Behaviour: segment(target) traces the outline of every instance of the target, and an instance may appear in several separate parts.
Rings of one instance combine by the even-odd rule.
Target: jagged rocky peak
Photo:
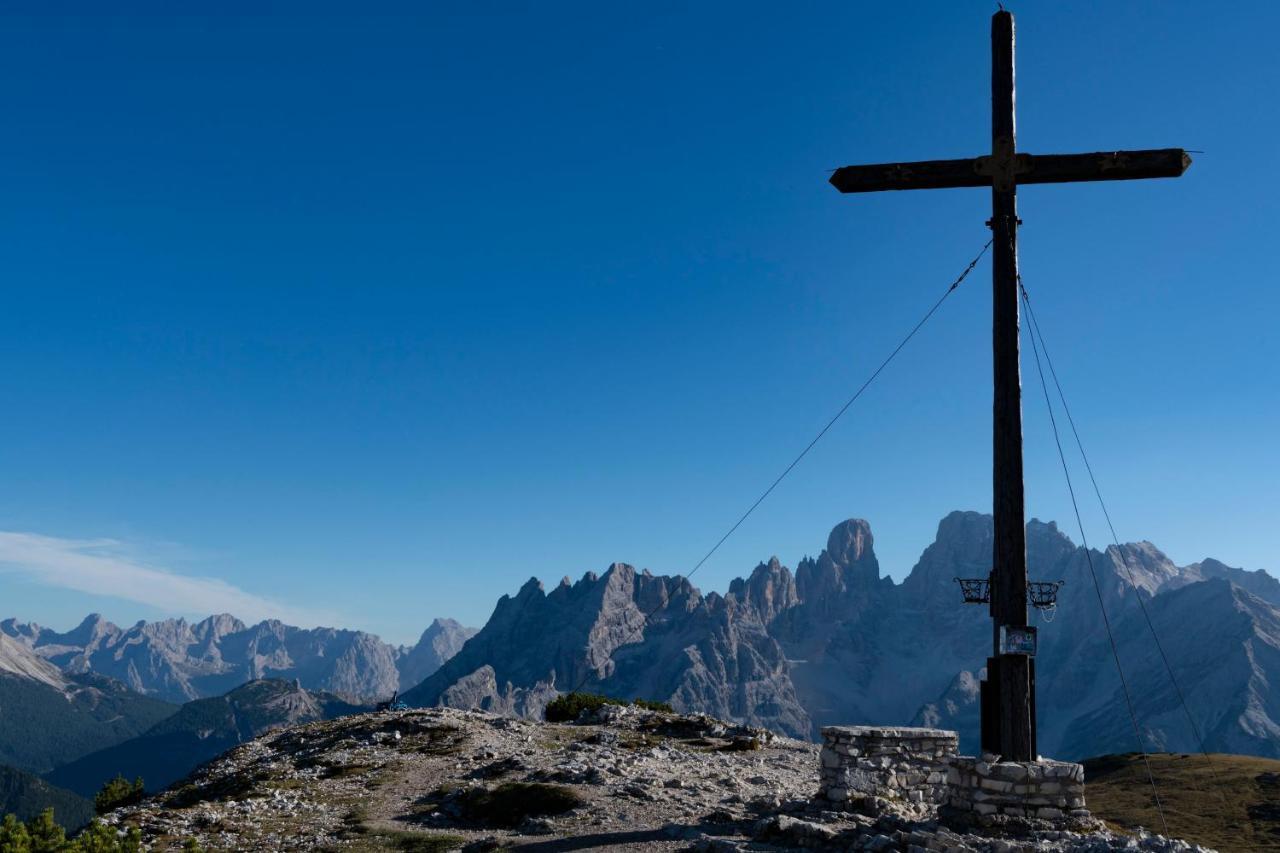
[[[1207,580],[1218,578],[1225,579],[1241,587],[1256,596],[1274,605],[1280,605],[1280,580],[1263,570],[1248,570],[1229,566],[1213,558],[1207,558],[1202,561],[1186,567],[1186,574]]]
[[[117,679],[135,691],[177,703],[221,694],[251,679],[266,677],[300,678],[307,689],[327,691],[361,701],[384,700],[400,686],[419,682],[474,633],[450,621],[439,623],[429,638],[428,654],[414,656],[411,649],[393,646],[366,632],[325,627],[302,629],[271,619],[249,627],[230,614],[216,614],[193,623],[181,618],[137,623],[123,630],[95,613],[65,634],[9,620],[0,626],[0,632],[15,639],[64,672],[79,675],[91,672]]]
[[[879,563],[874,553],[872,532],[869,523],[862,519],[849,519],[837,525],[828,536],[827,547],[816,560],[804,559],[798,567],[796,574],[797,592],[800,600],[809,603],[836,599],[851,591],[865,591],[875,586],[880,579]]]
[[[87,616],[77,627],[66,633],[58,636],[60,643],[69,645],[92,646],[103,638],[118,635],[122,630],[98,613],[92,613]]]
[[[424,642],[434,642],[436,638],[464,632],[474,633],[474,629],[468,628],[453,619],[436,617],[424,631],[419,640],[420,644]]]
[[[787,679],[782,651],[750,610],[739,606],[737,598],[701,594],[686,577],[654,575],[617,562],[600,575],[589,573],[576,583],[545,593],[535,578],[513,598],[502,598],[488,624],[440,669],[402,697],[411,705],[454,705],[536,715],[560,685],[629,698],[640,696],[769,724],[788,731],[806,732],[810,725]]]
[[[1159,549],[1148,541],[1107,546],[1106,553],[1119,577],[1135,585],[1148,596],[1154,595],[1163,588],[1169,585],[1176,587],[1192,581],[1191,577],[1183,577],[1183,572]]]
[[[398,651],[399,688],[403,691],[415,686],[455,655],[475,633],[476,629],[465,627],[453,619],[436,618],[423,632],[418,641],[413,647],[401,647]]]
[[[976,551],[989,556],[993,532],[993,518],[988,514],[972,511],[953,511],[940,520],[935,537],[935,544],[944,546],[956,552],[972,553]]]
[[[849,519],[834,527],[828,537],[827,552],[836,564],[845,567],[851,567],[861,563],[867,558],[874,567],[878,576],[878,567],[873,550],[873,538],[869,523],[862,519]]]
[[[747,579],[736,578],[730,583],[729,594],[741,603],[754,609],[763,623],[767,624],[783,612],[799,603],[795,578],[789,569],[782,564],[775,555],[767,562],[758,564]]]
[[[22,642],[27,645],[33,645],[43,629],[36,622],[22,623],[12,616],[0,621],[0,633]]]
[[[193,634],[202,640],[216,640],[228,635],[246,630],[246,625],[238,619],[230,614],[223,613],[210,616],[193,626]]]
[[[514,599],[508,596],[504,595],[503,600],[526,600],[534,598],[540,599],[545,598],[546,593],[542,583],[537,577],[531,577],[518,591]]]
[[[1076,549],[1075,543],[1059,529],[1056,522],[1045,522],[1033,517],[1026,525],[1026,542],[1029,559],[1033,556],[1042,562],[1049,563],[1056,563],[1067,556]]]
[[[991,572],[993,548],[993,521],[991,515],[970,511],[952,511],[939,522],[934,541],[926,547],[918,561],[901,585],[913,599],[936,603],[953,600],[956,594],[953,578],[958,577],[986,578]]]

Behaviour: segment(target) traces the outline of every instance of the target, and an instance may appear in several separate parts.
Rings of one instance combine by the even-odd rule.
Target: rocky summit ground
[[[793,849],[903,851],[1139,850],[1176,851],[1205,849],[1145,834],[1120,834],[1107,830],[1066,832],[1031,826],[1001,837],[948,829],[926,815],[897,810],[884,800],[868,804],[868,814],[834,813],[812,799],[818,783],[818,746],[699,716],[685,716],[607,705],[573,724],[551,724],[443,708],[365,714],[268,733],[221,756],[157,797],[107,815],[110,824],[139,826],[149,850],[179,850],[192,839],[207,850],[501,850],[736,851]]]

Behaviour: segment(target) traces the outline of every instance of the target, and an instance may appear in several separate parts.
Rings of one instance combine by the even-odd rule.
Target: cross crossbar
[[[855,166],[836,169],[829,182],[844,193],[963,187],[990,187],[991,198],[993,305],[993,523],[992,572],[987,589],[993,630],[993,655],[987,659],[987,679],[981,684],[982,750],[1016,761],[1032,761],[1037,754],[1034,662],[1028,655],[1006,651],[999,637],[1004,629],[1026,630],[1029,585],[1026,562],[1019,348],[1019,303],[1017,253],[1018,216],[1016,198],[1017,185],[1180,177],[1192,162],[1183,148],[1060,155],[1032,155],[1016,152],[1014,41],[1014,16],[1001,8],[991,21],[992,154],[976,158]]]
[[[1022,153],[1014,155],[1013,178],[1016,185],[1176,177],[1181,176],[1192,162],[1189,154],[1181,148],[1060,155],[1033,155]],[[974,158],[839,167],[831,176],[830,183],[843,193],[992,186],[996,163],[990,155]]]

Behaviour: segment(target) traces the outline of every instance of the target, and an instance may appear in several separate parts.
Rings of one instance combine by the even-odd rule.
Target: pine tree
[[[135,804],[142,801],[145,795],[144,784],[142,777],[136,778],[133,783],[128,782],[122,775],[118,774],[115,778],[107,782],[95,796],[94,801],[95,811],[99,814],[105,814],[117,808]]]
[[[65,853],[67,846],[67,842],[64,829],[54,820],[54,811],[51,806],[27,822],[26,829],[30,837],[30,847],[31,853]]]
[[[0,824],[0,853],[31,853],[32,849],[30,836],[25,826],[12,814],[6,814]]]

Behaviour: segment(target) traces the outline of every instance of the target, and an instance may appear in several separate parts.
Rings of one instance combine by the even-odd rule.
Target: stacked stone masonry
[[[1010,817],[1060,822],[1091,818],[1085,807],[1083,767],[1078,764],[1041,759],[1035,762],[1000,762],[997,756],[970,757],[957,755],[958,739],[956,732],[934,729],[898,727],[834,726],[822,728],[823,741],[819,796],[838,808],[856,808],[872,798],[895,801],[917,812],[942,810],[952,815],[984,824]]]
[[[1002,762],[970,757],[956,757],[947,775],[947,804],[953,811],[989,818],[996,815],[1057,821],[1069,818],[1086,819],[1091,816],[1085,806],[1085,791],[1083,765],[1042,759],[1036,762]]]
[[[949,800],[948,772],[957,753],[958,737],[956,732],[924,728],[855,726],[830,726],[822,729],[821,778],[819,795],[837,806],[856,803],[872,797],[899,801],[925,807],[942,805]]]

